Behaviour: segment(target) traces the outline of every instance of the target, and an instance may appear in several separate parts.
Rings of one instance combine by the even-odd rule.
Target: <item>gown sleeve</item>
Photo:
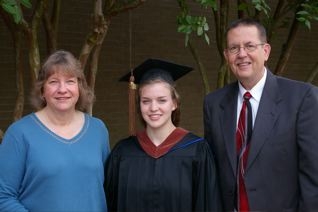
[[[12,132],[9,127],[6,133],[0,146],[0,207],[0,211],[13,211],[26,212],[28,211],[21,203],[18,199],[19,191],[23,179],[25,166],[25,160],[27,153],[27,148],[20,138]]]
[[[116,211],[117,211],[117,207],[118,183],[118,164],[115,156],[114,155],[116,150],[113,150],[107,160],[105,168],[105,179],[104,188],[106,196],[107,206],[109,212]]]
[[[204,141],[198,150],[198,157],[199,157],[195,183],[194,188],[196,191],[193,193],[197,196],[194,197],[195,207],[194,211],[200,211],[217,212],[222,211],[221,204],[219,189],[217,181],[217,177],[215,164],[213,155],[206,141]]]

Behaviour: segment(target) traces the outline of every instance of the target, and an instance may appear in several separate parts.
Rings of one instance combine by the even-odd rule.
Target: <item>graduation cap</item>
[[[175,81],[194,69],[191,67],[182,65],[167,61],[159,59],[150,59],[152,58],[146,60],[138,66],[125,75],[118,80],[123,81],[129,82],[129,130],[129,135],[135,135],[136,131],[135,127],[136,113],[136,108],[135,104],[136,92],[137,87],[136,84],[142,84],[147,81],[159,79],[164,81],[170,84],[174,84],[174,80]]]
[[[174,81],[180,78],[192,70],[194,68],[186,66],[177,64],[159,59],[147,59],[141,64],[132,70],[132,73],[130,72],[120,78],[120,81],[125,81],[129,82],[131,75],[135,76],[134,77],[134,83],[139,84],[146,80],[148,78],[155,78],[159,76],[167,77],[167,80],[171,79]]]

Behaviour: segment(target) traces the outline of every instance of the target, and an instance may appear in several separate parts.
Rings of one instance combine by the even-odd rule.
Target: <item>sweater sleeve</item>
[[[0,205],[0,211],[8,211],[12,212],[17,211],[22,212],[26,212],[28,211],[21,203],[18,198],[25,170],[25,160],[27,153],[27,148],[22,140],[22,136],[19,137],[15,131],[14,133],[14,129],[9,127],[9,128],[6,132],[2,142],[0,146]]]

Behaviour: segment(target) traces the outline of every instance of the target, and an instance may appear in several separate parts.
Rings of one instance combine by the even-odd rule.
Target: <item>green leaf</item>
[[[16,0],[2,0],[1,2],[0,0],[1,4],[12,5],[10,6],[16,5],[17,5],[17,4]]]
[[[298,17],[297,20],[301,22],[305,22],[307,20],[303,17]]]
[[[182,25],[178,27],[178,32],[181,32],[186,34],[190,34],[192,31],[192,30],[191,26],[186,25]]]
[[[217,4],[216,0],[197,0],[198,3],[202,5],[202,7],[207,8],[209,7],[213,9],[213,10],[217,10]]]
[[[209,46],[210,43],[210,40],[207,34],[207,33],[204,34],[205,40]]]
[[[27,8],[31,8],[32,6],[31,2],[28,0],[20,0],[21,4]]]
[[[252,0],[252,4],[255,8],[256,10],[264,12],[264,13],[268,18],[269,16],[269,12],[271,9],[268,4],[267,4],[265,0]]]
[[[200,36],[203,34],[203,28],[201,26],[197,28],[197,35]]]
[[[179,27],[178,25],[177,31],[180,32],[184,32],[184,25],[180,25]]]
[[[185,17],[185,21],[188,23],[191,23],[192,21],[192,17],[188,15]]]
[[[261,5],[255,5],[255,8],[259,11],[263,10],[262,9]]]
[[[305,27],[306,25],[308,29],[311,29],[311,25],[310,21],[306,20],[305,23]]]
[[[209,30],[209,26],[208,23],[205,23],[204,26],[203,26],[205,31],[208,31]]]
[[[21,13],[19,12],[18,12],[13,15],[15,23],[19,23],[21,21],[22,17]]]
[[[300,11],[296,13],[299,15],[306,15],[310,14],[306,11]]]
[[[21,1],[13,0],[0,0],[0,3],[2,7],[7,13],[11,14],[13,18],[15,23],[19,23],[22,19],[22,15],[23,15],[20,9],[20,3],[25,6],[29,8],[30,7],[31,7],[29,0],[19,0]]]
[[[188,33],[185,37],[185,45],[187,48],[189,40],[189,36]]]
[[[3,9],[7,12],[11,14],[15,14],[17,12],[15,8],[16,7],[8,4],[3,4],[1,5]]]

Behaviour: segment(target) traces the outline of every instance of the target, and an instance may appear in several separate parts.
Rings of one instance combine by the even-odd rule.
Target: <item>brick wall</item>
[[[178,81],[177,87],[182,99],[181,116],[181,126],[203,136],[202,115],[202,102],[204,95],[203,83],[189,50],[184,47],[184,35],[177,33],[176,17],[179,12],[177,1],[167,0],[149,0],[131,12],[132,42],[129,44],[129,12],[120,14],[113,19],[102,49],[95,91],[97,99],[94,108],[94,115],[102,119],[108,127],[112,145],[120,139],[127,136],[128,127],[127,92],[127,85],[117,80],[128,71],[130,62],[129,46],[132,46],[132,64],[136,65],[149,57],[166,59],[194,67],[194,71]],[[87,12],[87,8],[92,8],[92,1],[82,1],[68,0],[62,9],[58,43],[59,48],[68,50],[78,55],[85,38],[87,30],[90,26],[90,16]],[[12,112],[14,105],[16,93],[14,62],[14,52],[10,35],[0,19],[0,71],[2,79],[0,85],[0,129],[5,130],[12,121]],[[297,39],[297,43],[291,56],[286,76],[295,79],[304,80],[317,60],[318,51],[316,47],[318,40],[318,24],[314,22],[312,32],[302,28]],[[211,45],[207,46],[202,40],[196,40],[195,44],[208,72],[211,89],[216,88],[216,79],[220,58],[217,52],[212,25],[212,29],[211,36]],[[269,67],[274,67],[280,50],[280,45],[285,36],[284,30],[278,32],[272,43],[272,53],[270,58]],[[26,95],[28,95],[29,87],[26,72]],[[25,110],[26,114],[32,111],[27,103]],[[44,52],[45,47],[42,43],[40,50]],[[318,84],[317,79],[314,84]]]

